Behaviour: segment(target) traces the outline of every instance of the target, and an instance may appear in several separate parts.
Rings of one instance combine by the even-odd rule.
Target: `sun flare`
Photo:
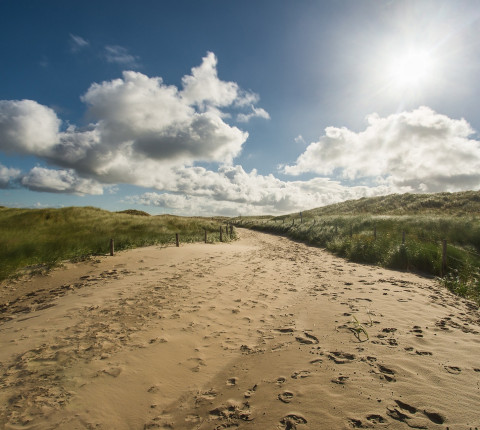
[[[419,50],[409,52],[402,56],[397,56],[392,60],[390,70],[390,78],[393,84],[401,88],[408,88],[420,86],[427,83],[433,71],[433,62],[428,52]]]

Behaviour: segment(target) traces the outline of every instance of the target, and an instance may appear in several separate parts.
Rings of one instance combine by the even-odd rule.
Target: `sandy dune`
[[[480,427],[480,316],[476,307],[438,287],[433,280],[411,274],[348,263],[321,250],[278,237],[240,229],[241,239],[235,243],[211,245],[199,244],[163,248],[151,246],[64,267],[45,277],[6,283],[0,289],[0,429],[221,429],[228,428],[277,429],[410,428],[467,429]]]

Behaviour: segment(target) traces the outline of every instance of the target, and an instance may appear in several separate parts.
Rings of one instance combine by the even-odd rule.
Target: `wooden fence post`
[[[179,247],[179,235],[180,234],[176,233],[176,247]]]
[[[406,234],[404,230],[402,232],[402,244],[405,244],[405,236]]]
[[[295,223],[295,220],[293,217],[292,222],[292,227]]]
[[[112,237],[110,240],[110,256],[113,256],[114,254],[114,240]]]
[[[233,235],[233,227],[234,226],[230,225],[230,237],[234,236]]]
[[[447,240],[443,240],[442,243],[442,256],[441,275],[442,277],[445,276],[447,267]]]
[[[222,243],[223,239],[223,230],[221,225],[219,229],[220,233],[220,240]]]

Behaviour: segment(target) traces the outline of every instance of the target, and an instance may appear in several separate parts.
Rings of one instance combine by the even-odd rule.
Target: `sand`
[[[297,429],[390,428],[467,429],[480,427],[480,316],[476,305],[454,296],[426,277],[346,262],[322,250],[283,238],[240,229],[240,240],[229,244],[186,244],[176,247],[150,247],[137,249],[74,264],[70,263],[48,275],[4,283],[0,290],[0,428],[11,429]]]

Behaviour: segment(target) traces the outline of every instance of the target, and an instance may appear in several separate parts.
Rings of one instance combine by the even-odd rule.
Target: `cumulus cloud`
[[[208,52],[206,56],[202,59],[202,64],[191,69],[191,74],[183,77],[182,80],[183,89],[181,93],[181,97],[187,104],[196,106],[202,110],[205,110],[233,105],[239,107],[243,107],[249,105],[253,105],[259,101],[259,97],[257,94],[243,90],[234,82],[229,82],[221,81],[218,77],[217,66],[218,61],[213,52]]]
[[[58,141],[58,133],[61,122],[53,110],[34,101],[30,100],[0,100],[0,149],[8,153],[31,154],[42,156],[48,153],[51,149]]]
[[[474,131],[465,119],[453,119],[435,112],[427,107],[421,107],[413,111],[398,113],[383,118],[374,113],[367,118],[368,126],[364,131],[357,133],[345,128],[327,127],[324,134],[318,142],[311,143],[299,157],[294,165],[283,166],[283,173],[294,175],[309,172],[351,180],[370,178],[375,183],[387,183],[392,189],[401,188],[416,192],[456,191],[480,186],[480,142],[472,138]]]
[[[61,122],[53,110],[30,100],[0,102],[0,150],[39,156],[60,167],[75,170],[83,177],[92,177],[104,183],[127,182],[137,184],[154,183],[159,170],[202,162],[230,163],[239,153],[249,134],[224,122],[220,109],[241,102],[246,93],[242,92],[235,83],[221,81],[217,76],[215,56],[210,52],[199,67],[192,69],[192,74],[183,78],[184,89],[164,84],[161,77],[150,77],[138,72],[126,71],[120,79],[93,84],[81,98],[88,108],[88,117],[94,121],[89,126],[81,129],[71,125],[64,131],[60,131]]]
[[[88,179],[79,178],[73,170],[56,170],[39,167],[34,167],[30,172],[22,177],[21,184],[26,188],[36,191],[42,191],[62,193],[67,193],[80,195],[91,194],[103,194],[103,187],[99,184],[92,180]]]
[[[227,118],[235,118],[233,113],[237,109],[236,120],[241,122],[256,117],[269,119],[268,111],[255,106],[259,99],[255,93],[242,90],[236,83],[223,81],[218,77],[216,56],[208,52],[199,66],[192,68],[191,74],[183,77],[181,88],[164,83],[161,77],[150,77],[136,71],[125,71],[119,79],[92,84],[80,99],[85,103],[90,124],[83,127],[72,125],[65,126],[52,109],[31,100],[0,100],[0,150],[6,153],[36,156],[52,168],[36,167],[26,173],[0,165],[0,188],[18,184],[31,190],[79,194],[100,194],[124,183],[150,188],[159,191],[130,197],[130,201],[145,205],[161,206],[179,213],[202,214],[221,213],[226,215],[293,212],[355,198],[399,192],[420,192],[453,191],[480,187],[480,142],[474,138],[472,127],[463,119],[452,119],[425,107],[388,116],[370,115],[365,130],[358,132],[336,127],[327,127],[324,136],[309,145],[293,164],[281,167],[283,173],[293,175],[311,172],[320,176],[309,180],[285,181],[271,175],[261,175],[255,170],[248,172],[232,162],[240,153],[249,133],[225,122]],[[203,162],[216,164],[216,169],[207,169],[198,165]],[[300,134],[294,141],[302,144],[303,139]]]
[[[87,107],[87,116],[92,122],[87,126],[79,128],[74,125],[62,129],[62,122],[53,110],[32,100],[0,100],[0,150],[11,153],[27,154],[39,157],[61,170],[43,170],[37,168],[25,176],[22,184],[31,189],[46,190],[50,187],[53,192],[98,193],[98,187],[78,179],[92,180],[97,184],[127,183],[159,189],[166,187],[175,188],[172,178],[179,178],[176,170],[202,161],[230,165],[239,154],[249,134],[223,121],[229,114],[225,109],[241,109],[246,100],[251,103],[259,97],[253,93],[244,91],[235,82],[225,82],[219,79],[216,68],[217,60],[212,52],[203,58],[201,65],[192,69],[192,74],[182,78],[183,88],[165,84],[161,77],[149,77],[136,71],[124,71],[121,78],[93,84],[81,98]],[[110,49],[111,53],[123,53],[121,49]]]
[[[111,152],[130,152],[133,157],[167,161],[173,164],[185,164],[201,161],[230,162],[239,152],[248,134],[226,124],[218,114],[212,111],[200,112],[194,108],[195,100],[187,100],[175,86],[166,86],[160,78],[150,78],[141,73],[129,71],[123,73],[123,79],[92,85],[82,99],[89,106],[89,114],[98,121],[96,129],[103,146],[108,147]],[[226,100],[219,100],[221,106]],[[218,81],[220,88],[223,82]]]
[[[7,167],[0,164],[0,188],[10,188],[15,180],[20,177],[21,173],[22,172],[18,169],[12,168],[7,168]]]
[[[105,58],[109,63],[114,63],[119,65],[123,67],[135,68],[139,67],[139,62],[138,64],[139,57],[134,55],[130,54],[126,48],[121,46],[115,45],[107,45],[104,52]]]
[[[226,82],[219,80],[217,73],[217,58],[212,52],[208,52],[206,57],[204,57],[201,65],[191,69],[191,75],[183,76],[182,81],[183,86],[182,97],[189,105],[193,105],[202,106],[210,104],[214,106],[221,107],[231,105],[237,99],[239,92],[239,88],[237,84],[233,82]]]

